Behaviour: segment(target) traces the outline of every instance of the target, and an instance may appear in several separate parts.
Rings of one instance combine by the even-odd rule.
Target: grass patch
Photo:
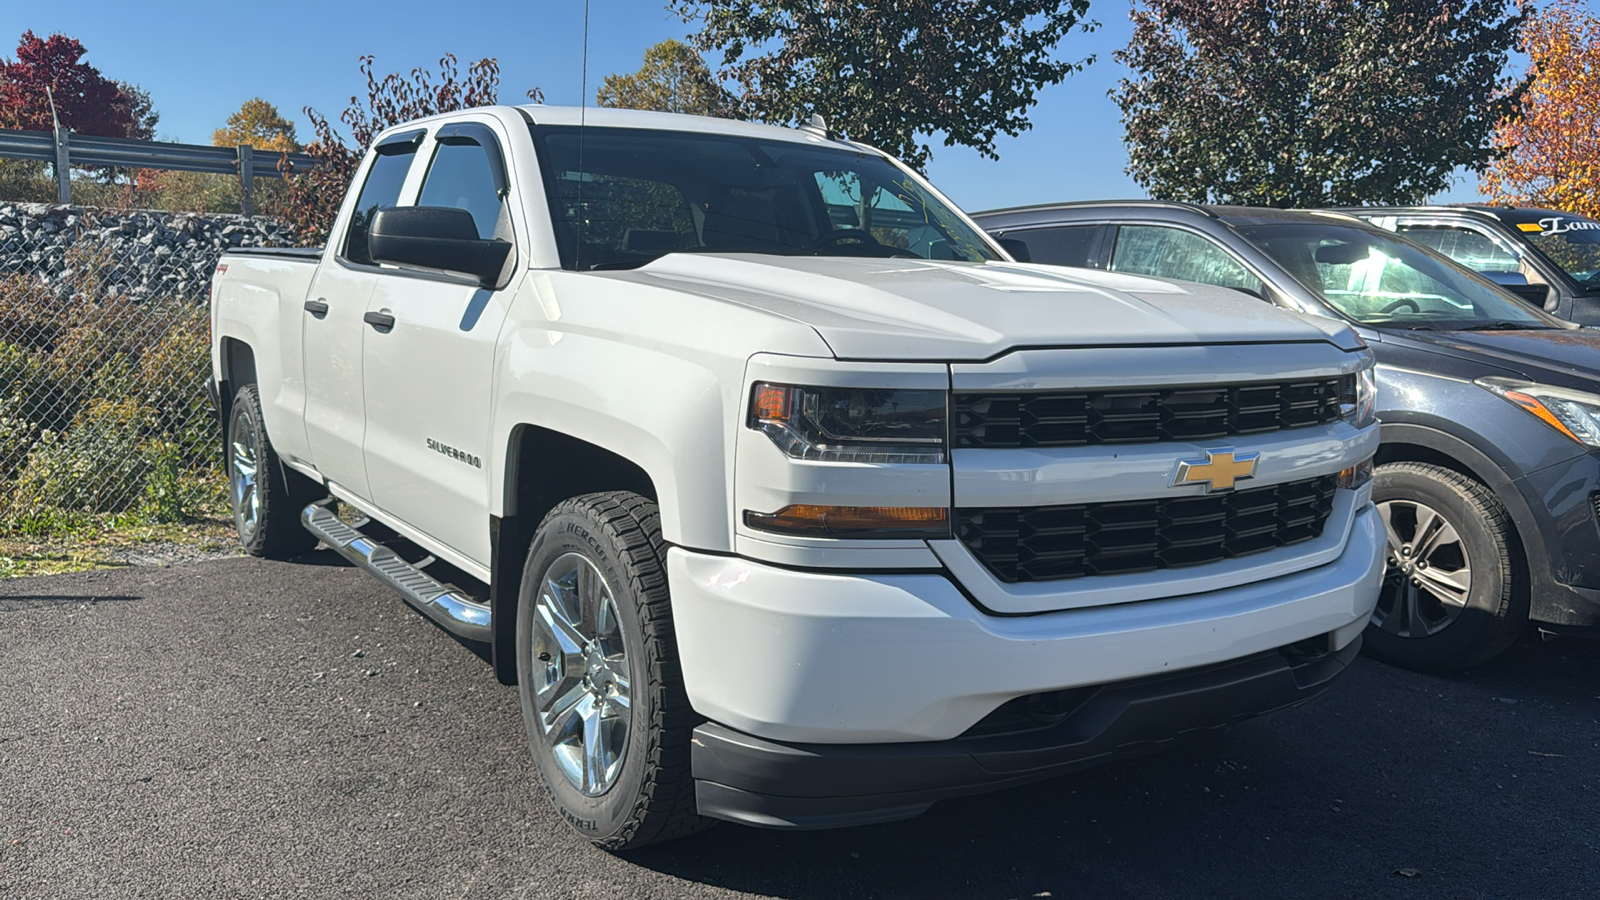
[[[242,554],[231,519],[223,517],[200,517],[177,523],[152,521],[129,513],[119,516],[87,517],[71,522],[72,528],[50,528],[41,535],[16,534],[0,536],[0,579],[126,567],[138,559],[155,556],[172,563]]]

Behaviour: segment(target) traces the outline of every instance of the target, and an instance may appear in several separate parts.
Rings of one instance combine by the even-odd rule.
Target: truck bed
[[[315,263],[319,261],[323,253],[323,247],[241,247],[227,250],[223,256],[239,256],[268,257],[295,260]]]

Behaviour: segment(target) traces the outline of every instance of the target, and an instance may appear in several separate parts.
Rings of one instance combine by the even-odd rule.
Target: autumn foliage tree
[[[1132,177],[1158,198],[1271,206],[1312,206],[1418,202],[1449,187],[1458,166],[1480,171],[1493,157],[1493,125],[1516,108],[1522,85],[1501,78],[1524,18],[1508,0],[1143,0],[1131,15],[1136,28],[1129,46],[1115,54],[1132,72],[1112,94],[1122,111]]]
[[[285,152],[296,152],[301,148],[296,139],[296,126],[281,115],[275,105],[261,98],[254,98],[244,102],[239,110],[230,115],[224,127],[213,132],[212,144],[216,146],[233,147],[248,145],[258,150]]]
[[[1057,46],[1074,29],[1090,30],[1095,26],[1085,22],[1089,0],[673,0],[671,7],[687,21],[700,21],[701,28],[694,40],[699,50],[721,52],[721,73],[741,86],[740,111],[747,117],[775,123],[804,122],[813,112],[824,116],[832,128],[894,154],[921,169],[931,157],[927,136],[942,135],[946,146],[963,145],[996,159],[995,140],[1001,134],[1014,136],[1031,127],[1028,114],[1041,88],[1061,82],[1093,59],[1075,62],[1056,59]]]
[[[305,110],[316,136],[303,150],[320,163],[306,172],[291,172],[288,178],[289,201],[283,213],[297,228],[301,240],[314,244],[325,241],[346,191],[367,147],[382,130],[420,117],[497,103],[500,71],[496,60],[488,57],[471,64],[463,78],[454,55],[442,56],[437,74],[422,68],[413,69],[409,76],[393,73],[379,77],[373,71],[374,56],[360,56],[360,70],[366,81],[366,100],[353,96],[339,119],[349,130],[349,143],[322,114],[308,106]],[[542,93],[536,88],[527,92],[531,100],[542,100]]]
[[[14,59],[0,60],[0,127],[47,131],[52,129],[50,94],[62,125],[77,133],[96,136],[149,138],[156,119],[147,94],[135,87],[105,78],[98,69],[82,61],[86,51],[79,41],[57,33],[42,39],[29,30],[21,36]]]
[[[698,115],[731,117],[736,115],[734,98],[719,84],[698,52],[684,42],[668,39],[646,49],[641,67],[636,73],[607,75],[597,93],[597,102],[600,106]]]
[[[1531,82],[1516,111],[1499,122],[1493,143],[1505,153],[1485,170],[1480,189],[1497,202],[1547,207],[1600,218],[1600,18],[1576,0],[1554,0],[1532,16],[1523,33],[1521,49],[1529,57]]]

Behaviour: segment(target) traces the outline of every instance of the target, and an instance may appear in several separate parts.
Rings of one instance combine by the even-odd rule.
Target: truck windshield
[[[1532,244],[1576,280],[1592,290],[1600,290],[1600,221],[1577,216],[1556,216],[1543,218],[1534,223],[1520,223],[1516,226]]]
[[[1534,309],[1433,253],[1381,230],[1331,223],[1283,223],[1240,227],[1237,231],[1339,312],[1357,322],[1368,325],[1430,330],[1560,328],[1560,322]]]
[[[562,266],[574,270],[636,268],[674,251],[865,257],[898,257],[979,262],[999,258],[988,242],[949,207],[881,155],[849,148],[738,136],[645,129],[588,127],[581,138],[577,127],[535,126],[531,129],[538,151]]]

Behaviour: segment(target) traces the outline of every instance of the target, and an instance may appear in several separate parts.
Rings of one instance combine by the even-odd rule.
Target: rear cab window
[[[389,137],[374,147],[375,157],[367,172],[346,230],[341,256],[352,263],[374,265],[368,249],[368,233],[372,217],[380,210],[398,205],[402,190],[415,156],[423,132],[419,130]]]

